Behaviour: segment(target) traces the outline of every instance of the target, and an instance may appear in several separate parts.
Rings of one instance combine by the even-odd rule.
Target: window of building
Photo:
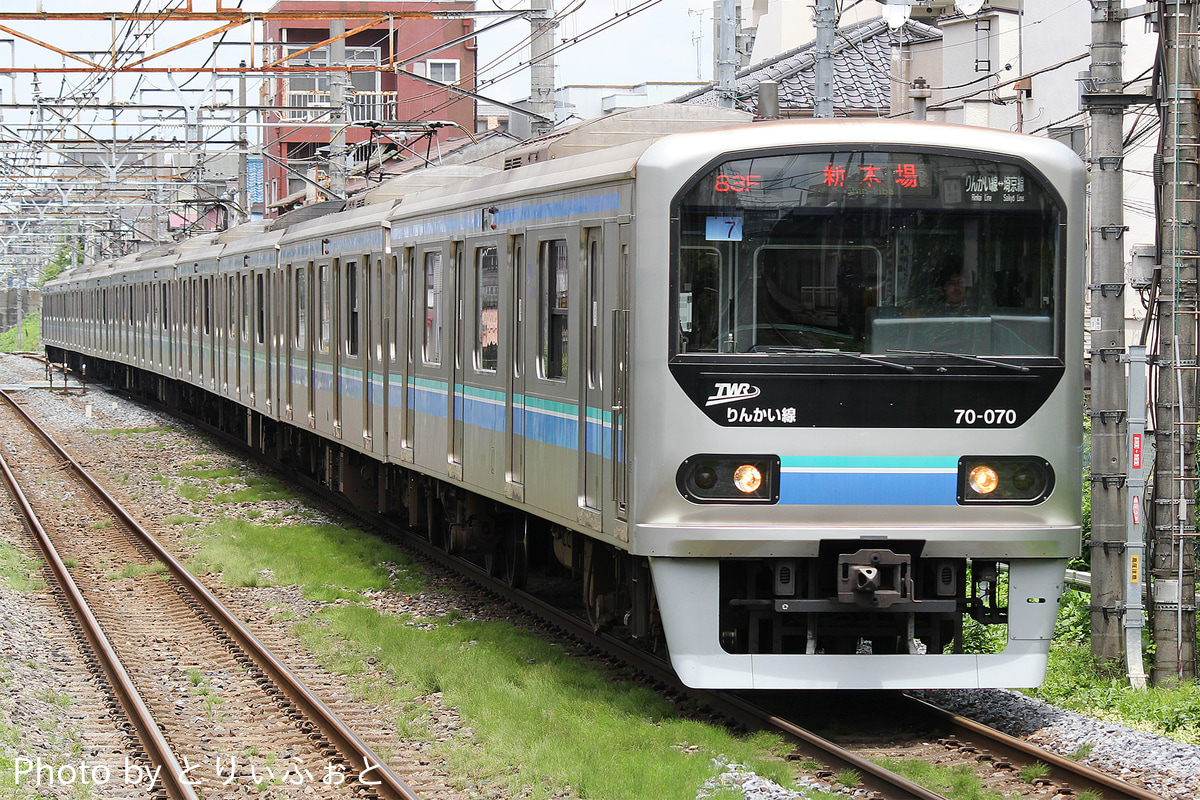
[[[429,59],[427,62],[427,77],[443,83],[456,83],[459,79],[459,60],[437,59]]]

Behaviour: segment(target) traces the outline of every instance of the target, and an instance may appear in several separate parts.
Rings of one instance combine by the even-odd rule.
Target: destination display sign
[[[1023,208],[1040,207],[1047,201],[1036,182],[1015,164],[945,155],[866,151],[841,151],[766,157],[726,162],[708,174],[688,194],[694,203],[702,193],[714,204],[747,208],[785,205],[815,206],[832,204],[846,205],[886,203],[909,205],[973,208]]]

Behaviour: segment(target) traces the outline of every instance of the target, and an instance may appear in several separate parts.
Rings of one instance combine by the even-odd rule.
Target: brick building
[[[475,91],[476,45],[472,34],[474,2],[459,0],[434,0],[430,2],[321,2],[285,0],[274,5],[272,12],[297,15],[295,19],[269,21],[265,33],[266,63],[287,68],[265,86],[266,103],[280,109],[269,114],[265,134],[264,194],[267,216],[273,216],[320,195],[319,186],[327,186],[330,145],[341,129],[346,143],[345,157],[349,174],[361,173],[372,160],[389,151],[404,152],[405,146],[423,150],[428,143],[419,141],[423,136],[447,138],[475,128],[475,100],[419,79],[423,77]],[[332,126],[333,75],[328,70],[296,71],[298,67],[324,68],[333,63],[335,52],[329,41],[330,21],[311,18],[327,12],[339,12],[346,32],[364,29],[345,38],[345,61],[350,71],[344,94],[345,121]]]

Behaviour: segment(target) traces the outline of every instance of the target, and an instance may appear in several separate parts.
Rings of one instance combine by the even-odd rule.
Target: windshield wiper
[[[915,369],[911,366],[868,356],[859,353],[832,348],[808,348],[784,345],[756,345],[751,348],[751,352],[823,355],[832,355],[850,358],[872,364],[912,373]]]
[[[1029,373],[1030,367],[991,360],[976,355],[941,351],[919,351],[890,349],[886,352],[908,355],[940,356],[964,359],[1023,373]]]

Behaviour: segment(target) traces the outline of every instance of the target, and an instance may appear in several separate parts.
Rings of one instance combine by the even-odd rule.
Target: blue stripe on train
[[[780,505],[957,505],[958,462],[955,458],[851,457],[785,457],[781,460]]]

